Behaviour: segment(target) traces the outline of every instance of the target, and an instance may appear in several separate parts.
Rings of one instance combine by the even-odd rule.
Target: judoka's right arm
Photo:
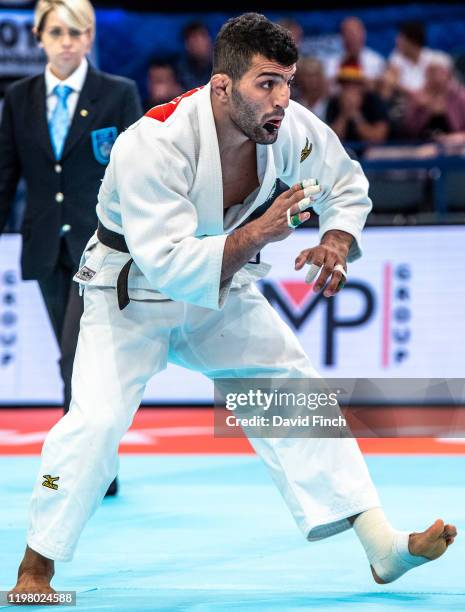
[[[299,183],[279,196],[262,216],[231,233],[227,238],[224,246],[221,276],[221,280],[224,281],[230,278],[249,261],[268,243],[282,240],[288,237],[293,231],[288,225],[287,212],[290,208],[290,215],[299,214],[299,219],[302,224],[310,217],[310,212],[300,212],[298,204],[304,197],[304,191]]]
[[[260,218],[248,223],[248,228],[237,229],[230,237],[223,234],[197,236],[199,221],[197,208],[190,195],[195,176],[194,156],[183,141],[184,150],[174,142],[168,132],[151,123],[151,119],[144,118],[119,136],[114,145],[99,196],[99,200],[106,195],[111,199],[119,202],[123,232],[132,258],[152,287],[171,299],[217,310],[222,308],[230,288],[232,275],[238,270],[266,243],[284,239],[292,232],[287,225],[286,211],[305,196],[299,186],[281,195]],[[296,205],[292,212],[299,211]],[[301,221],[307,219],[302,214]]]
[[[110,160],[99,194],[99,206],[105,206],[105,201],[116,202],[119,208],[123,233],[133,260],[153,288],[172,300],[219,311],[224,306],[232,281],[221,279],[223,252],[227,236],[218,228],[218,233],[211,235],[198,235],[199,211],[191,196],[191,190],[196,178],[195,152],[187,138],[179,134],[174,138],[169,130],[147,118],[143,118],[117,138],[112,150]],[[222,210],[212,210],[212,216],[220,217]],[[213,206],[221,206],[221,202],[213,202]]]

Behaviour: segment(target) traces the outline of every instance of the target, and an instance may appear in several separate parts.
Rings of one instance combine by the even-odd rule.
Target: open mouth
[[[282,119],[272,119],[265,123],[263,127],[268,133],[273,134],[278,130],[281,124]]]

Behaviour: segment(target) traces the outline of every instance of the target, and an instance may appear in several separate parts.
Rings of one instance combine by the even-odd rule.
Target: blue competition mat
[[[410,572],[393,584],[380,587],[373,582],[363,550],[352,531],[312,544],[304,540],[260,461],[254,455],[126,455],[121,457],[121,495],[105,501],[86,527],[72,563],[58,563],[53,584],[57,590],[77,590],[77,609],[89,611],[106,610],[131,612],[140,610],[191,611],[338,611],[444,611],[465,610],[464,538],[461,533],[465,526],[465,456],[368,456],[367,461],[388,516],[396,528],[421,531],[439,516],[457,525],[460,535],[444,558]],[[14,585],[18,563],[23,553],[28,501],[38,465],[38,457],[0,457],[0,483],[2,494],[0,509],[0,587],[4,590]],[[58,610],[74,608],[53,607]]]

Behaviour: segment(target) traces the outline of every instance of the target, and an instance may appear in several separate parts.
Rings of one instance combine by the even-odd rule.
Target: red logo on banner
[[[295,306],[300,307],[307,301],[312,294],[313,290],[314,283],[308,284],[304,282],[298,281],[281,281],[280,285],[284,290]]]

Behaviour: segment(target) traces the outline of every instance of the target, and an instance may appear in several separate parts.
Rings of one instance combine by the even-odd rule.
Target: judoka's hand
[[[278,196],[267,210],[261,216],[238,228],[228,235],[224,247],[221,274],[221,281],[228,279],[256,255],[267,243],[282,240],[289,236],[298,224],[303,222],[310,218],[310,213],[306,210],[320,194],[322,190],[315,179],[306,179]],[[296,218],[292,219],[293,227],[288,226],[291,221],[289,214],[299,218],[296,224]]]
[[[314,199],[309,193],[313,193],[315,188],[303,187],[302,183],[298,183],[280,195],[276,199],[266,212],[253,223],[260,232],[265,243],[280,241],[286,238],[294,231],[288,224],[288,210],[291,217],[297,214],[300,224],[308,220],[311,215],[307,208],[311,206]]]
[[[313,290],[318,293],[326,285],[324,296],[329,297],[333,296],[344,287],[345,275],[340,271],[334,269],[337,265],[341,266],[347,272],[346,259],[353,240],[353,236],[346,232],[338,230],[330,230],[324,234],[320,245],[302,251],[295,260],[295,269],[300,271],[306,263],[311,264],[320,268],[319,275],[314,285]]]

